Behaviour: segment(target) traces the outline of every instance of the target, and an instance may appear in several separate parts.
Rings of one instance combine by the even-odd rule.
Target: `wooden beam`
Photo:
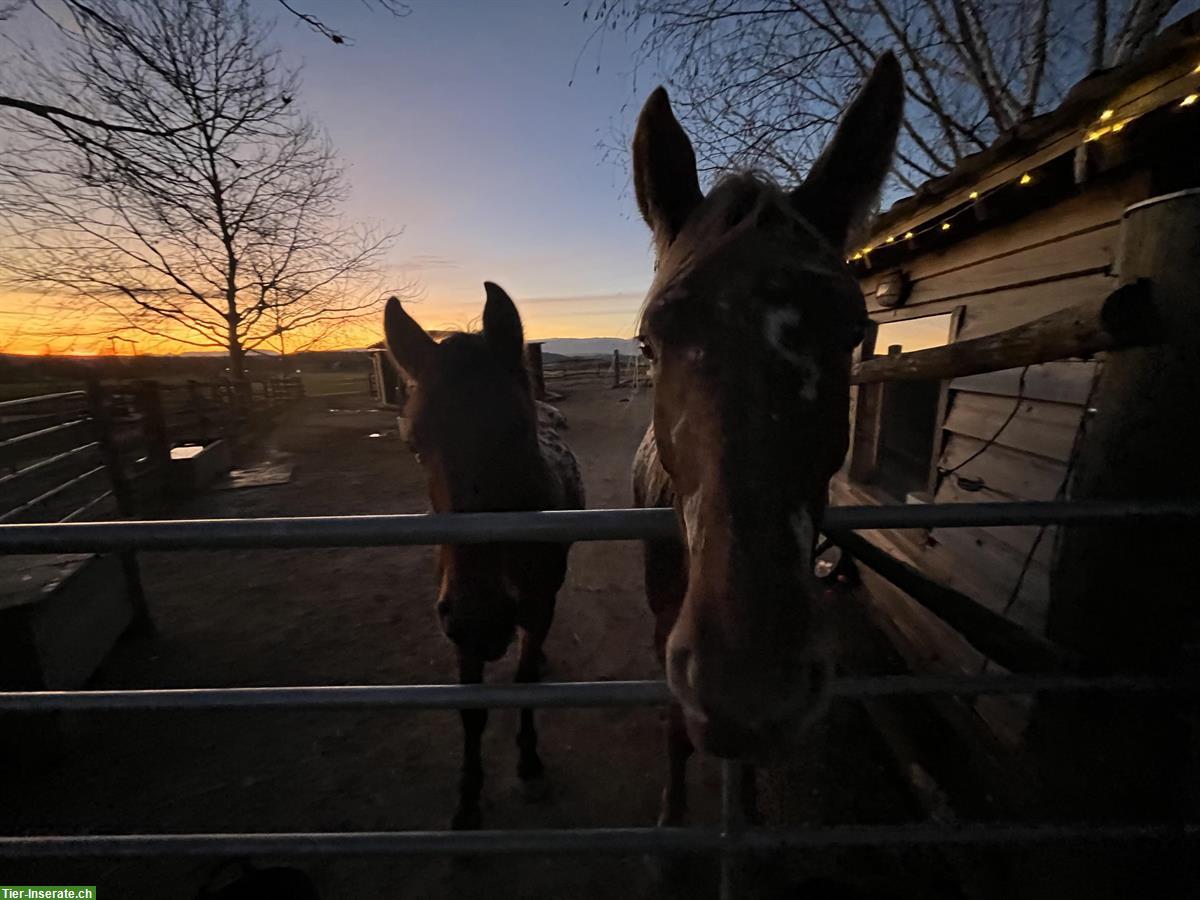
[[[1150,281],[1143,279],[1119,288],[1106,297],[1088,301],[991,335],[916,352],[864,360],[852,369],[851,384],[866,384],[890,381],[947,379],[1076,357],[1085,357],[1101,352],[1162,343],[1165,331],[1151,292]]]
[[[1008,670],[1021,673],[1043,673],[1073,671],[1079,661],[1075,655],[982,606],[968,596],[936,582],[917,570],[879,548],[857,533],[847,532],[827,533],[830,539],[844,551],[910,596],[957,631],[980,652]]]

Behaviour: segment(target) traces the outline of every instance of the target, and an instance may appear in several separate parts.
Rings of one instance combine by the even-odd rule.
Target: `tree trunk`
[[[231,325],[229,330],[228,347],[230,376],[234,384],[244,384],[246,380],[245,361],[245,352],[236,333],[236,326]]]

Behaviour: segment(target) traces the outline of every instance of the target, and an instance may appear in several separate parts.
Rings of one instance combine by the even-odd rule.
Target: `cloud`
[[[401,269],[412,271],[428,271],[433,270],[456,269],[460,267],[459,263],[451,258],[435,254],[417,254],[399,263]]]

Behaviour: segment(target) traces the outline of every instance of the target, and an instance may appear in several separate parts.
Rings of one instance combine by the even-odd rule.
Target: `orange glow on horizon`
[[[110,317],[78,315],[68,316],[31,297],[8,296],[0,299],[0,353],[31,356],[120,357],[175,355],[199,352],[222,352],[225,348],[214,344],[203,347],[169,336],[173,333],[164,329],[165,336],[148,335],[115,325]],[[641,296],[635,292],[591,297],[542,298],[516,303],[522,314],[527,340],[591,337],[631,337]],[[288,353],[299,347],[315,350],[348,350],[365,348],[383,339],[382,328],[370,314],[359,321],[344,324],[325,337],[315,333],[293,332],[284,337]],[[412,315],[429,330],[468,330],[479,326],[483,298],[458,301],[413,301],[408,307]],[[274,354],[279,348],[277,337],[264,342],[261,348]],[[178,326],[174,333],[183,335]]]

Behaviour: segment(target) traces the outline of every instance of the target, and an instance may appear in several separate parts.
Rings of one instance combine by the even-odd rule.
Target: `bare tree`
[[[72,131],[72,139],[83,140],[87,149],[103,149],[99,146],[91,143],[88,127],[103,132],[118,132],[159,134],[162,128],[145,129],[119,120],[98,119],[79,110],[33,101],[26,97],[0,94],[0,108],[8,108],[49,121],[61,130]],[[273,6],[281,6],[287,13],[332,42],[338,44],[351,43],[348,37],[321,18],[298,8],[287,0],[263,0]],[[380,8],[398,18],[407,16],[413,9],[400,0],[361,0],[363,6]],[[0,0],[0,22],[5,22],[25,6],[33,6],[45,15],[47,11],[34,0]],[[59,0],[69,16],[75,18],[96,16],[98,8],[77,0]],[[51,23],[56,21],[53,17],[47,16]]]
[[[907,114],[893,177],[907,189],[950,170],[957,162],[1060,100],[1069,87],[1092,70],[1126,61],[1147,43],[1180,0],[858,0],[852,4],[842,0],[588,0],[583,15],[596,23],[596,39],[612,28],[642,35],[641,57],[669,74],[673,103],[690,129],[702,167],[759,166],[795,181],[823,146],[826,134],[853,89],[883,50],[894,49],[906,68]]]
[[[31,88],[71,98],[101,123],[121,122],[121,127],[0,113],[0,131],[9,130],[0,154],[0,266],[12,283],[59,297],[66,314],[117,333],[125,331],[202,348],[221,347],[228,351],[233,378],[243,380],[245,355],[292,331],[302,336],[376,311],[378,266],[395,235],[346,225],[338,214],[347,185],[330,143],[292,104],[300,85],[269,45],[269,28],[253,18],[245,0],[96,0],[88,5],[69,3],[73,19],[62,28],[62,52],[52,60],[31,52],[24,58]]]

